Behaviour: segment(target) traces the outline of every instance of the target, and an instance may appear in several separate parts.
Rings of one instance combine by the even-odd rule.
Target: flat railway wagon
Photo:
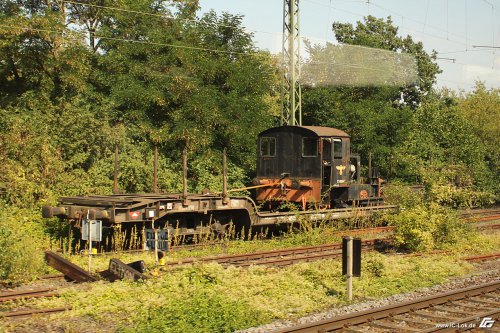
[[[135,225],[145,228],[166,228],[171,234],[184,235],[195,235],[204,233],[210,230],[223,234],[231,223],[246,230],[251,227],[295,223],[300,218],[307,218],[314,221],[327,219],[331,220],[371,214],[371,212],[395,208],[383,204],[380,192],[382,181],[375,170],[370,168],[368,183],[361,183],[360,170],[360,157],[350,153],[350,138],[347,133],[334,128],[311,126],[279,126],[264,131],[259,134],[257,142],[257,175],[249,189],[255,189],[255,197],[229,196],[224,176],[222,193],[192,194],[187,193],[186,178],[187,162],[184,154],[184,193],[116,194],[112,195],[64,197],[59,198],[57,206],[43,206],[42,215],[46,218],[58,217],[73,227],[80,228],[82,219],[101,220],[106,228],[115,225]],[[289,211],[279,211],[285,202],[297,208]]]

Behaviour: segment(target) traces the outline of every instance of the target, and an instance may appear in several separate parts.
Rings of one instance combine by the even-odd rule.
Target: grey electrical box
[[[98,220],[84,220],[86,219],[82,220],[82,240],[88,240],[89,236],[89,223],[90,225],[91,241],[95,241],[99,242],[102,241],[102,221]]]

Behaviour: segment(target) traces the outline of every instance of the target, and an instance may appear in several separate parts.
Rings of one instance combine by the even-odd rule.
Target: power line
[[[64,0],[64,2],[73,4],[105,9],[125,12],[129,13],[153,16],[171,20],[175,20],[177,18],[166,16],[163,14],[152,13],[116,7],[99,5],[84,3],[72,0]],[[364,15],[338,8],[311,0],[304,0],[304,1],[323,6],[355,15],[363,17]],[[425,31],[417,31],[424,35],[449,41],[457,44],[464,45],[463,42],[424,32]],[[369,1],[369,3],[384,10],[386,10],[404,18],[406,18],[415,22],[422,24],[420,21],[408,18],[401,14],[374,3]],[[257,33],[261,33],[275,35],[282,35],[282,33],[271,32],[244,28],[245,31]],[[365,3],[365,1],[357,0],[335,0],[354,3]],[[325,42],[329,42],[328,40],[306,36],[302,37]],[[216,24],[219,26],[234,29],[237,28],[232,25]],[[179,19],[186,22],[199,23],[198,21],[189,19]],[[443,30],[428,24],[429,27],[438,30]],[[453,33],[453,35],[463,38],[464,37]],[[412,30],[403,26],[403,29]],[[446,34],[450,33],[447,29]],[[425,27],[427,23],[423,23]],[[372,31],[372,33],[378,33],[373,31]],[[466,49],[467,47],[467,41],[466,43]],[[493,5],[489,4],[493,7]],[[466,41],[467,37],[465,37]]]
[[[94,35],[95,38],[115,41],[136,43],[148,45],[159,46],[164,46],[183,49],[188,49],[202,51],[213,52],[236,55],[253,56],[257,53],[247,53],[235,51],[231,51],[212,49],[203,47],[163,43],[122,38],[118,38],[103,36]],[[27,31],[33,31],[54,33],[61,34],[61,35],[65,33],[75,34],[75,31],[61,31],[45,29],[33,28],[30,27],[12,26],[0,24],[0,27],[15,29],[19,29]],[[81,36],[77,37],[71,37],[74,39],[81,39]]]
[[[459,38],[467,40],[467,36],[460,35],[438,27],[433,25],[427,24],[427,22],[422,22],[418,20],[406,16],[400,13],[393,10],[380,5],[373,2],[370,2],[370,4],[381,9],[394,14],[402,18],[402,19],[406,19],[414,22],[442,32],[446,32],[448,36],[448,34],[453,35]],[[456,42],[452,40],[431,34],[423,32],[424,31],[418,31],[425,35],[427,35],[449,41]],[[463,42],[456,41],[457,43],[461,43]],[[311,1],[309,0],[303,0],[306,1]]]
[[[192,23],[197,24],[201,23],[197,20],[189,19],[182,19],[167,16],[164,14],[153,13],[123,8],[108,6],[98,5],[86,3],[70,0],[63,0],[63,2],[68,3],[75,5],[79,5],[97,8],[119,11],[133,14],[137,14],[150,16],[157,17],[169,20],[178,20]],[[277,34],[275,33],[269,32],[244,28],[247,32],[251,32],[271,34]],[[234,29],[238,28],[236,26],[219,23],[216,26]]]
[[[392,13],[396,15],[406,19],[425,26],[427,25],[429,27],[436,30],[448,33],[457,37],[460,38],[466,39],[467,37],[468,36],[464,36],[450,32],[441,28],[425,23],[427,22],[422,22],[418,20],[406,16],[398,12],[396,12],[388,8],[382,6],[375,3],[372,3],[372,5],[379,8]]]
[[[476,48],[481,48],[496,49],[500,49],[500,46],[496,46],[480,45],[474,45],[471,47]]]
[[[326,4],[311,0],[302,0],[310,3],[317,5],[325,7],[330,8],[353,15],[361,17],[365,17],[365,14],[363,14],[328,5]],[[432,37],[450,42],[461,45],[465,45],[462,41],[451,39],[436,35],[424,31],[415,30],[424,35]],[[396,15],[401,17],[402,19],[406,19],[424,25],[422,21],[415,20],[393,11],[384,7],[377,5],[372,2],[369,3],[384,10],[391,12]],[[405,29],[409,31],[416,31],[412,28],[409,28],[403,25],[397,27],[400,28]],[[445,32],[449,33],[446,31],[431,25],[425,24],[426,25],[431,28]],[[464,38],[463,36],[451,33],[460,38]],[[377,32],[369,30],[373,33],[377,35]]]

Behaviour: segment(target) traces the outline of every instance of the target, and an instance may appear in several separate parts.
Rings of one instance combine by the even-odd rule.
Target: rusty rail
[[[4,302],[20,300],[21,299],[25,299],[45,297],[49,297],[58,296],[58,293],[52,292],[58,289],[54,288],[40,288],[42,289],[26,290],[22,290],[7,292],[0,293],[0,303]]]
[[[0,318],[7,318],[12,319],[19,318],[36,315],[46,315],[61,312],[63,312],[71,309],[70,307],[66,307],[64,308],[42,309],[35,309],[19,311],[5,312],[0,312]]]
[[[340,251],[342,247],[341,243],[311,246],[260,252],[241,254],[187,259],[174,262],[170,262],[165,265],[171,267],[199,262],[216,262],[223,265],[247,266],[252,265],[267,265],[282,266],[291,264],[302,261],[309,261],[337,257],[341,254]],[[390,240],[385,239],[376,239],[364,240],[362,243],[365,248],[369,247],[373,248],[387,246]]]
[[[274,331],[274,333],[302,333],[333,332],[342,330],[363,331],[370,328],[387,332],[433,332],[450,331],[451,327],[445,328],[440,325],[454,323],[458,325],[477,322],[478,317],[488,317],[497,318],[500,313],[500,303],[496,302],[500,288],[500,280],[486,284],[457,290],[406,302],[393,304],[378,308],[348,314],[316,322],[308,323]],[[426,313],[427,310],[440,311],[441,315]],[[475,305],[468,305],[460,303],[464,300]],[[497,295],[492,297],[487,294]]]
[[[59,271],[68,277],[77,282],[93,282],[97,280],[94,277],[78,266],[74,264],[60,256],[50,251],[45,251],[45,259],[48,265]]]
[[[492,254],[484,255],[473,256],[467,257],[462,259],[464,260],[472,262],[476,261],[480,261],[495,260],[500,258],[500,253],[496,253]]]

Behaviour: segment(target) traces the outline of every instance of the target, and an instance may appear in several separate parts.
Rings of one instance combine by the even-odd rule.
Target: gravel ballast
[[[338,308],[334,308],[307,316],[290,320],[278,320],[268,324],[243,330],[237,331],[237,333],[265,333],[294,326],[323,320],[350,313],[386,306],[391,304],[409,301],[424,297],[472,286],[479,285],[500,280],[500,259],[493,261],[488,261],[478,265],[478,271],[476,274],[458,278],[454,278],[447,283],[419,289],[413,292],[394,295],[381,299],[354,304]]]

